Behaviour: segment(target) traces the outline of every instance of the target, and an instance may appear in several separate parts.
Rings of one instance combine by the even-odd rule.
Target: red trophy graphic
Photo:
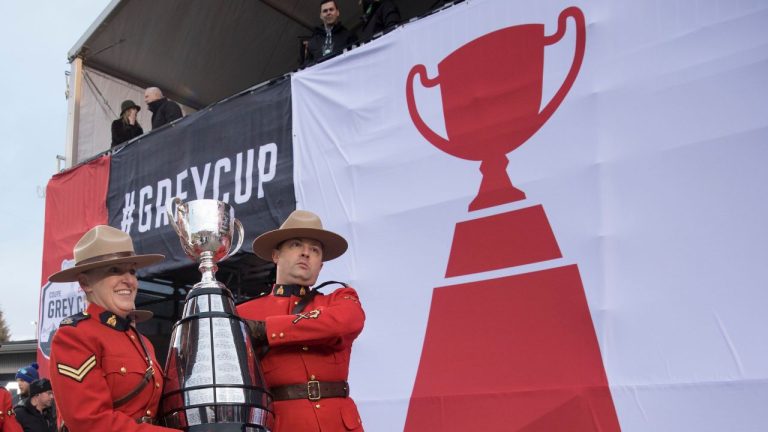
[[[418,432],[430,430],[453,431],[620,431],[578,266],[546,266],[546,262],[563,257],[542,205],[530,206],[457,223],[445,277],[464,276],[541,262],[543,270],[435,288],[423,348],[404,430]],[[585,51],[586,28],[583,12],[574,6],[560,12],[557,31],[551,36],[544,35],[544,24],[517,25],[492,32],[463,45],[440,62],[436,78],[429,78],[423,64],[412,67],[405,88],[409,112],[416,129],[431,143],[452,156],[480,162],[483,177],[477,197],[469,205],[470,212],[525,199],[525,194],[513,186],[507,174],[507,154],[527,141],[552,115],[572,86],[579,72]],[[567,77],[552,99],[541,109],[544,49],[564,38],[568,17],[576,23],[575,52]],[[440,86],[447,138],[440,137],[421,119],[412,89],[417,75],[424,87]]]

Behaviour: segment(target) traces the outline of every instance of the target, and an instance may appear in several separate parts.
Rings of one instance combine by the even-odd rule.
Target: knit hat
[[[34,362],[29,365],[19,369],[15,376],[15,379],[21,379],[29,383],[33,382],[39,378],[39,374],[38,371],[39,367],[38,363]]]
[[[30,385],[29,394],[30,398],[45,392],[52,390],[51,381],[45,378],[44,378],[33,381]]]

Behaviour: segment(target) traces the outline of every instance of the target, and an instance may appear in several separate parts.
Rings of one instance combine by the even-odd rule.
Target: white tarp
[[[404,429],[423,344],[434,288],[577,264],[618,418],[623,431],[763,431],[768,429],[768,372],[767,315],[768,207],[766,200],[768,145],[768,4],[762,1],[578,2],[586,18],[586,47],[583,64],[572,88],[550,119],[519,148],[509,153],[508,173],[513,184],[525,192],[528,199],[471,212],[467,208],[480,186],[479,163],[451,156],[429,143],[413,124],[406,102],[406,80],[413,65],[425,64],[429,78],[438,75],[437,64],[460,47],[490,32],[521,24],[544,23],[547,36],[556,32],[559,12],[574,4],[559,2],[473,0],[401,28],[368,45],[293,76],[297,206],[319,212],[326,226],[346,236],[352,246],[346,256],[326,264],[321,280],[346,280],[358,289],[367,314],[366,328],[354,346],[350,382],[368,432]],[[542,204],[563,258],[458,277],[445,277],[456,223],[517,210]],[[542,108],[564,80],[574,54],[574,25],[569,21],[564,39],[544,49]],[[417,105],[428,126],[446,137],[440,86],[425,89],[418,81],[414,88]],[[494,61],[515,53],[497,48],[475,70],[481,77]],[[527,355],[510,344],[496,354],[515,358]],[[474,328],[477,335],[512,332],[514,328]],[[470,328],[475,317],[468,313],[454,318]],[[475,430],[510,430],[489,423]],[[462,415],[471,419],[476,413],[470,404]],[[466,374],[457,358],[456,378]],[[440,430],[459,430],[459,426],[442,424]]]

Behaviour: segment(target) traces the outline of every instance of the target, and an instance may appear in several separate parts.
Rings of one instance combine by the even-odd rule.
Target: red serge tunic
[[[294,285],[276,285],[271,294],[243,303],[237,307],[238,314],[245,319],[265,321],[269,348],[261,363],[266,383],[271,388],[285,385],[298,384],[306,385],[307,381],[346,381],[348,377],[350,355],[353,342],[363,329],[365,316],[356,291],[351,288],[341,288],[328,295],[316,295],[299,314],[292,314],[291,310],[298,303],[305,288]],[[363,431],[362,423],[355,404],[351,398],[336,397],[317,400],[301,399],[274,402],[276,420],[274,432],[310,432]]]
[[[0,387],[0,432],[22,432],[22,427],[16,421],[12,407],[12,398],[8,390],[3,387]]]
[[[90,304],[85,312],[63,319],[52,341],[50,364],[50,377],[59,415],[70,432],[111,431],[128,431],[155,432],[175,430],[146,423],[136,423],[139,418],[156,416],[163,383],[162,369],[157,363],[153,348],[149,340],[139,334],[130,322],[94,304]],[[113,407],[113,402],[125,396],[135,389],[142,380],[149,366],[144,349],[137,338],[142,338],[154,370],[147,383],[135,397],[119,407]]]

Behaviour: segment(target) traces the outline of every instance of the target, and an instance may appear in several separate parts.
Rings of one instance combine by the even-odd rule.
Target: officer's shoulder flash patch
[[[82,382],[85,377],[96,365],[96,356],[92,355],[87,359],[79,366],[77,368],[63,364],[64,363],[57,363],[57,369],[59,374],[69,377],[78,382]]]
[[[61,320],[59,324],[61,326],[77,326],[78,323],[87,319],[91,316],[82,312],[77,314],[67,317]]]

